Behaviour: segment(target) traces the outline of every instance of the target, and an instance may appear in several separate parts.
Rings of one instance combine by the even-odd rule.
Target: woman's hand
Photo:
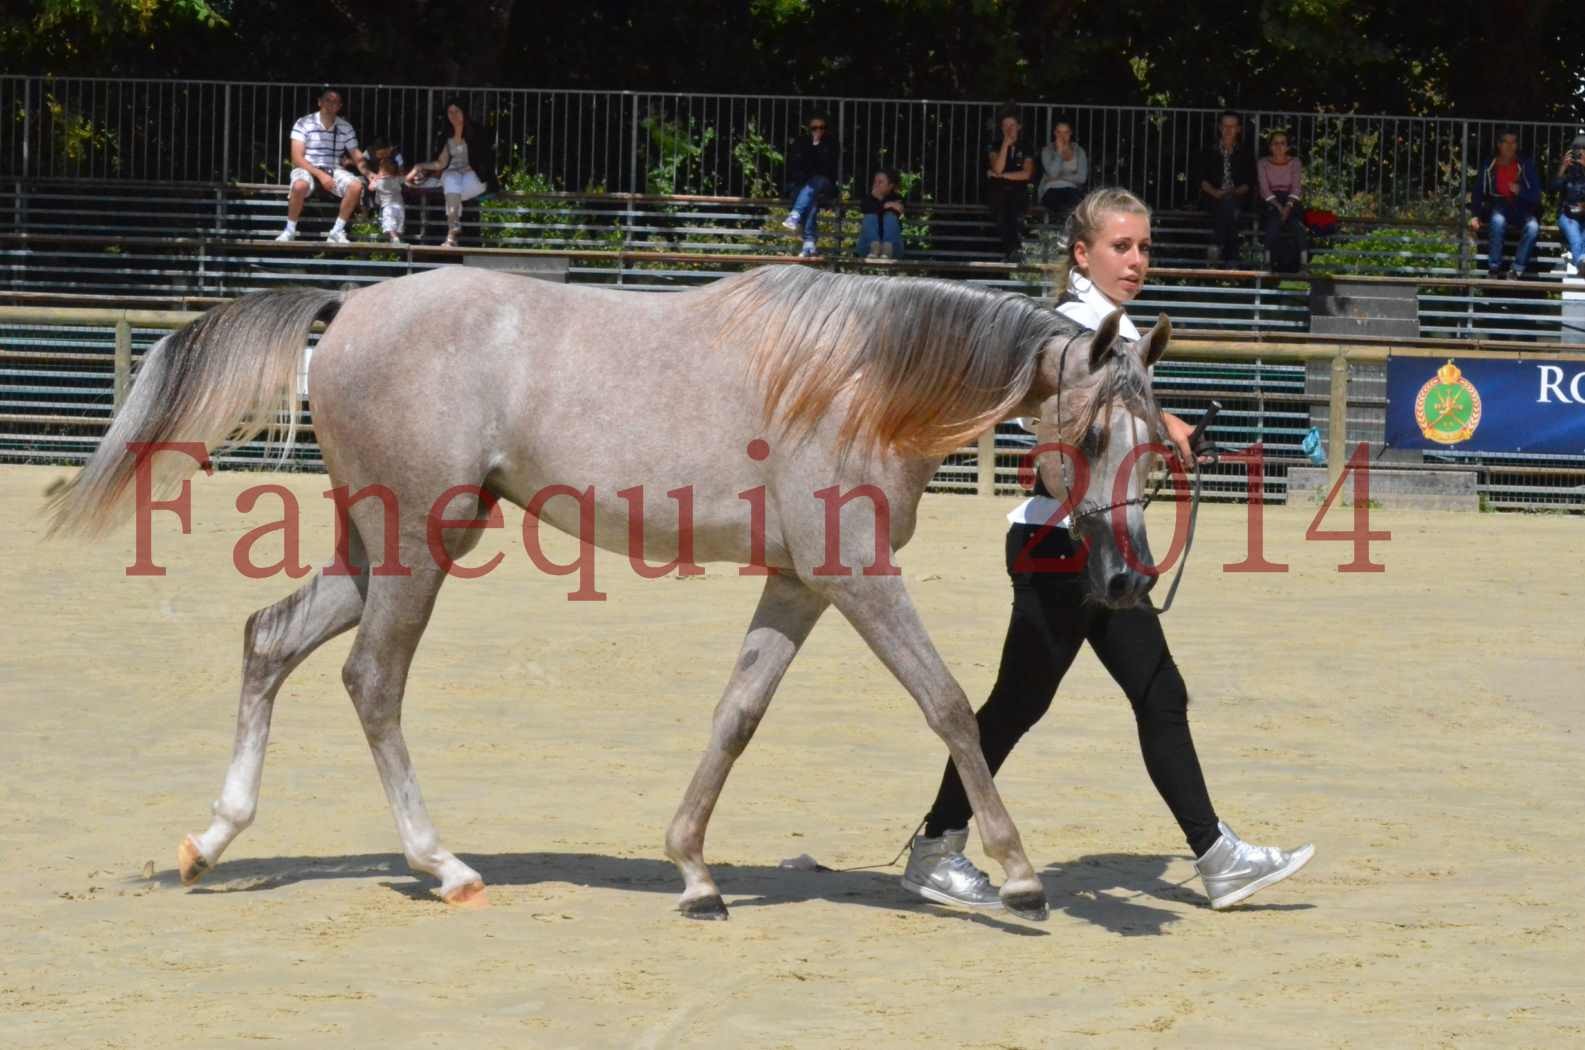
[[[1208,452],[1196,456],[1190,445],[1190,439],[1193,434],[1194,428],[1179,417],[1167,411],[1162,411],[1162,419],[1169,442],[1177,452],[1180,459],[1186,469],[1197,460],[1201,463],[1211,463],[1213,458]]]

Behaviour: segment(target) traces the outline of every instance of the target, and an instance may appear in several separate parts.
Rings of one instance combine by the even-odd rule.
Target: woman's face
[[[1289,144],[1286,136],[1280,135],[1275,135],[1270,140],[1270,151],[1273,158],[1279,161],[1284,160],[1288,156]]]
[[[1079,240],[1074,246],[1074,264],[1113,303],[1120,305],[1130,301],[1139,294],[1148,270],[1150,253],[1150,228],[1147,216],[1133,212],[1110,212],[1104,219],[1092,241]]]
[[[453,104],[447,107],[447,116],[451,124],[455,127],[461,127],[465,121],[465,115],[459,107]]]
[[[1072,140],[1072,128],[1068,125],[1064,123],[1058,123],[1053,131],[1053,143],[1060,149],[1065,149]]]

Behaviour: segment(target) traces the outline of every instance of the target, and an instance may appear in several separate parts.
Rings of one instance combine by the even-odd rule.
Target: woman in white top
[[[416,164],[407,177],[409,182],[417,184],[425,173],[439,173],[444,194],[448,229],[446,246],[456,247],[459,243],[463,202],[485,193],[488,188],[486,183],[493,175],[493,152],[486,132],[471,122],[461,100],[454,100],[448,103],[446,111],[449,129],[442,137],[434,162]]]
[[[1063,222],[1084,196],[1084,189],[1089,179],[1088,159],[1084,148],[1073,141],[1073,127],[1071,122],[1063,117],[1054,124],[1051,143],[1043,148],[1041,158],[1044,175],[1039,185],[1037,197],[1051,222]]]
[[[1037,485],[1036,494],[1010,513],[1005,555],[1013,590],[1013,605],[996,684],[977,716],[982,748],[994,774],[1022,736],[1045,714],[1067,669],[1087,641],[1133,706],[1145,767],[1188,841],[1213,908],[1226,907],[1298,871],[1314,852],[1308,845],[1291,852],[1246,844],[1216,818],[1187,723],[1188,692],[1168,649],[1160,620],[1149,604],[1118,610],[1088,600],[1081,576],[1082,558],[1062,520],[1037,541],[1039,530],[1058,513],[1062,504]],[[1100,189],[1085,197],[1069,217],[1067,291],[1057,309],[1090,329],[1139,293],[1149,265],[1150,217],[1147,207],[1126,190]],[[971,808],[954,765],[949,762],[922,834],[915,839],[903,884],[911,891],[938,902],[992,908],[1001,903],[987,876],[963,856]],[[1191,428],[1170,413],[1163,413],[1168,436],[1186,462]],[[1077,558],[1077,567],[1067,571],[1018,572],[1014,569],[1056,558]],[[1124,317],[1119,328],[1122,338],[1138,339],[1137,329]]]

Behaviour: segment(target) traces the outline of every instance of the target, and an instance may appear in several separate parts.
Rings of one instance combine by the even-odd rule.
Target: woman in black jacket
[[[1550,188],[1560,193],[1558,225],[1565,241],[1565,263],[1576,270],[1585,262],[1585,135],[1577,135],[1562,158]]]

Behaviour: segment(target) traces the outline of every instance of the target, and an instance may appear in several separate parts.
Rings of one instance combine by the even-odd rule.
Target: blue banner
[[[1548,361],[1543,357],[1515,360],[1391,356],[1388,365],[1388,394],[1387,443],[1396,448],[1480,452],[1513,452],[1539,454],[1585,454],[1585,361]]]

